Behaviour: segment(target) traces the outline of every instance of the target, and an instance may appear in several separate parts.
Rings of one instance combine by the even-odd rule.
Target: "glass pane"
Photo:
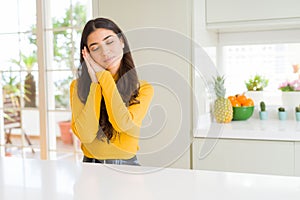
[[[40,158],[38,153],[40,148],[39,141],[39,114],[38,110],[21,110],[20,113],[21,120],[17,122],[11,123],[5,123],[4,129],[5,133],[5,149],[4,147],[5,156],[15,157],[32,158]],[[36,123],[31,123],[34,121]],[[13,119],[16,120],[16,118]]]
[[[39,153],[40,149],[40,123],[39,118],[40,120],[39,113],[39,112],[36,108],[35,110],[29,109],[23,109],[22,112],[22,125],[25,133],[27,134],[29,140],[28,142],[25,137],[24,143],[26,148],[23,150],[25,154],[24,156],[27,158],[34,158],[39,159],[40,157]],[[32,148],[34,149],[35,153],[32,153]],[[33,145],[28,145],[29,141]]]
[[[64,1],[56,0],[55,0],[48,2],[52,5],[48,6],[51,7],[51,12],[52,24],[47,25],[47,28],[59,29],[65,27],[80,27],[84,26],[85,23],[87,18],[87,11],[89,15],[90,16],[91,11],[88,12],[87,9],[88,7],[89,11],[91,7],[91,5],[90,7],[91,1],[82,0]]]
[[[47,80],[48,86],[48,108],[49,110],[60,109],[65,109],[69,110],[70,109],[69,96],[69,92],[70,84],[73,78],[73,75],[71,71],[55,71],[51,72],[48,72]]]
[[[72,136],[70,130],[70,124],[71,116],[71,112],[61,111],[62,112],[56,111],[49,111],[48,119],[49,121],[49,138],[50,142],[49,149],[51,150],[55,150],[58,148],[56,142],[55,142],[57,138],[61,139],[63,130],[60,129],[68,129],[67,132],[66,137],[64,134],[63,137],[64,143],[69,144],[73,143],[71,142],[72,138],[68,136]],[[62,127],[60,127],[60,124],[62,124]]]
[[[257,74],[261,75],[269,79],[269,83],[267,88],[264,90],[274,91],[278,91],[279,84],[285,80],[294,79],[298,79],[299,74],[293,72],[293,64],[300,64],[300,58],[298,54],[300,51],[300,44],[276,44],[266,45],[263,44],[259,45],[249,45],[231,46],[227,46],[223,48],[223,53],[224,67],[228,82],[226,83],[228,90],[231,94],[240,93],[246,90],[245,83],[249,79]]]
[[[73,67],[74,63],[73,64],[74,51],[76,51],[73,38],[72,29],[61,30],[63,31],[54,32],[53,35],[53,62],[51,68],[56,69],[70,69]]]
[[[13,34],[7,35],[3,34],[5,35],[0,35],[0,41],[3,47],[3,48],[0,49],[0,58],[1,70],[18,70],[22,69],[25,70],[26,68],[37,69],[36,63],[37,63],[36,51],[37,49],[36,45],[31,42],[33,42],[37,41],[35,40],[31,41],[32,35],[33,34]],[[20,50],[21,48],[22,52],[20,54]]]
[[[79,61],[80,57],[80,53],[81,53],[80,49],[80,45],[82,30],[78,31],[74,30],[73,33],[74,49],[74,60],[76,60],[72,62],[74,62],[73,66],[76,70],[80,65],[79,66],[80,62]]]
[[[35,35],[31,34],[20,34],[20,54],[18,60],[22,70],[29,70],[38,69],[37,66],[37,49]]]
[[[87,1],[79,0],[73,0],[72,3],[72,25],[75,27],[83,27],[85,25],[87,17]]]
[[[63,0],[65,1],[57,0],[48,0],[48,4],[49,4],[48,8],[50,11],[50,13],[52,21],[52,25],[50,24],[46,27],[51,28],[68,27],[71,22],[70,19],[70,13],[68,13],[69,8],[70,10],[71,1],[69,0]]]
[[[70,160],[74,161],[82,160],[82,154],[79,145],[80,145],[78,141],[73,135],[72,131],[71,130],[71,121],[70,123],[71,116],[71,112],[59,112],[55,111],[51,112],[50,110],[48,117],[49,121],[49,152],[50,150],[49,158],[53,160],[63,159],[66,160]]]
[[[36,0],[24,0],[22,1],[18,1],[19,5],[19,10],[18,14],[19,14],[20,23],[19,30],[22,32],[27,31],[31,31],[33,26],[35,26],[36,22]]]
[[[15,64],[15,60],[19,61],[19,50],[20,46],[19,41],[19,35],[17,34],[0,34],[0,43],[2,47],[0,49],[0,66],[1,66],[0,70],[6,71],[11,70],[19,70],[20,68],[19,66]]]
[[[5,93],[2,98],[3,106],[3,110],[1,110],[1,116],[5,116],[1,120],[4,126],[3,133],[1,129],[1,137],[6,139],[0,141],[4,148],[1,149],[5,156],[21,157],[32,158],[36,158],[40,157],[36,153],[39,149],[39,114],[38,110],[23,110],[23,95],[18,97],[19,93],[17,92],[13,93],[7,91],[14,91],[13,87],[15,87],[15,90],[19,90],[19,86],[22,85],[22,80],[19,78],[22,77],[19,72],[12,73],[8,72],[3,76],[11,78],[16,77],[16,81],[15,85],[13,80],[10,83],[10,90],[6,87],[8,84],[4,86]]]
[[[2,72],[1,77],[1,86],[3,94],[3,97],[14,95],[12,96],[20,96],[21,92],[21,86],[22,82],[21,79],[20,72],[13,71],[10,71],[6,72]]]
[[[80,149],[78,140],[74,139],[72,134],[70,131],[70,123],[71,115],[69,101],[69,90],[70,84],[74,76],[72,71],[76,71],[79,65],[79,60],[80,53],[79,49],[80,45],[81,32],[86,21],[87,7],[91,10],[91,6],[87,6],[91,4],[91,0],[68,0],[64,1],[56,0],[48,0],[46,8],[49,13],[47,21],[48,22],[47,26],[48,30],[45,32],[47,44],[46,43],[47,71],[47,96],[49,135],[49,159],[63,159],[82,160],[82,154]],[[64,126],[66,130],[66,135],[62,131]],[[89,10],[89,16],[91,16],[91,12]]]
[[[19,9],[18,4],[18,0],[12,0],[3,2],[2,1],[2,5],[0,7],[0,17],[2,20],[1,19],[0,33],[10,33],[17,32],[19,31],[18,22],[19,14],[18,16]]]
[[[21,107],[37,107],[37,103],[38,97],[37,91],[38,85],[37,86],[38,80],[38,73],[37,71],[33,72],[23,72],[13,71],[9,71],[7,72],[2,72],[1,77],[1,88],[3,96],[3,97],[12,96],[17,96],[21,97],[19,101]]]
[[[80,50],[81,31],[77,31],[70,29],[56,32],[55,31],[52,35],[53,40],[49,39],[47,41],[49,49],[52,48],[52,52],[48,55],[48,64],[47,68],[50,69],[66,69],[70,70],[74,68],[78,68],[79,64],[74,62],[74,59],[79,59],[80,57]]]

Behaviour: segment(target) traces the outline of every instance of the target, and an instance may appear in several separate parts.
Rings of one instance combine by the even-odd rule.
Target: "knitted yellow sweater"
[[[144,81],[140,81],[140,87],[139,94],[137,98],[141,103],[126,107],[119,93],[112,75],[109,71],[105,70],[97,73],[98,83],[91,83],[90,87],[90,91],[85,105],[80,101],[77,94],[77,80],[75,80],[71,83],[70,90],[70,100],[72,112],[72,130],[79,139],[81,143],[81,148],[85,156],[98,159],[128,159],[134,156],[139,148],[138,143],[140,131],[140,127],[147,112],[154,93],[153,88],[150,84]],[[102,97],[105,99],[106,108],[110,122],[115,130],[120,133],[115,138],[114,136],[108,144],[106,140],[101,140],[97,139],[97,132],[99,128],[100,108]]]

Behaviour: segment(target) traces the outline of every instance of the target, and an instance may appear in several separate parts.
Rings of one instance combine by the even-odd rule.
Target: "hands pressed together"
[[[105,70],[105,69],[95,62],[93,58],[91,56],[89,52],[88,52],[86,47],[84,47],[84,49],[82,51],[83,57],[85,61],[88,71],[89,74],[92,82],[97,83],[98,81],[96,75],[96,73],[101,71]]]

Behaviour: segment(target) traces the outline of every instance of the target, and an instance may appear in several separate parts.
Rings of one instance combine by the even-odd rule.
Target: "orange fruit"
[[[232,104],[233,101],[236,101],[236,97],[234,96],[228,96],[228,98]]]
[[[235,100],[231,101],[232,106],[235,107],[240,107],[241,105],[239,101]]]
[[[251,98],[247,98],[246,101],[241,105],[244,106],[254,106],[254,102]]]
[[[244,94],[240,94],[236,96],[236,100],[241,104],[243,105],[245,102],[246,104],[247,98]]]

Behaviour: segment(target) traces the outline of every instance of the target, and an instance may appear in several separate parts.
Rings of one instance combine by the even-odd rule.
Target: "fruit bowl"
[[[233,107],[233,120],[236,121],[246,120],[250,118],[253,114],[254,110],[254,106],[242,106],[240,107]]]

